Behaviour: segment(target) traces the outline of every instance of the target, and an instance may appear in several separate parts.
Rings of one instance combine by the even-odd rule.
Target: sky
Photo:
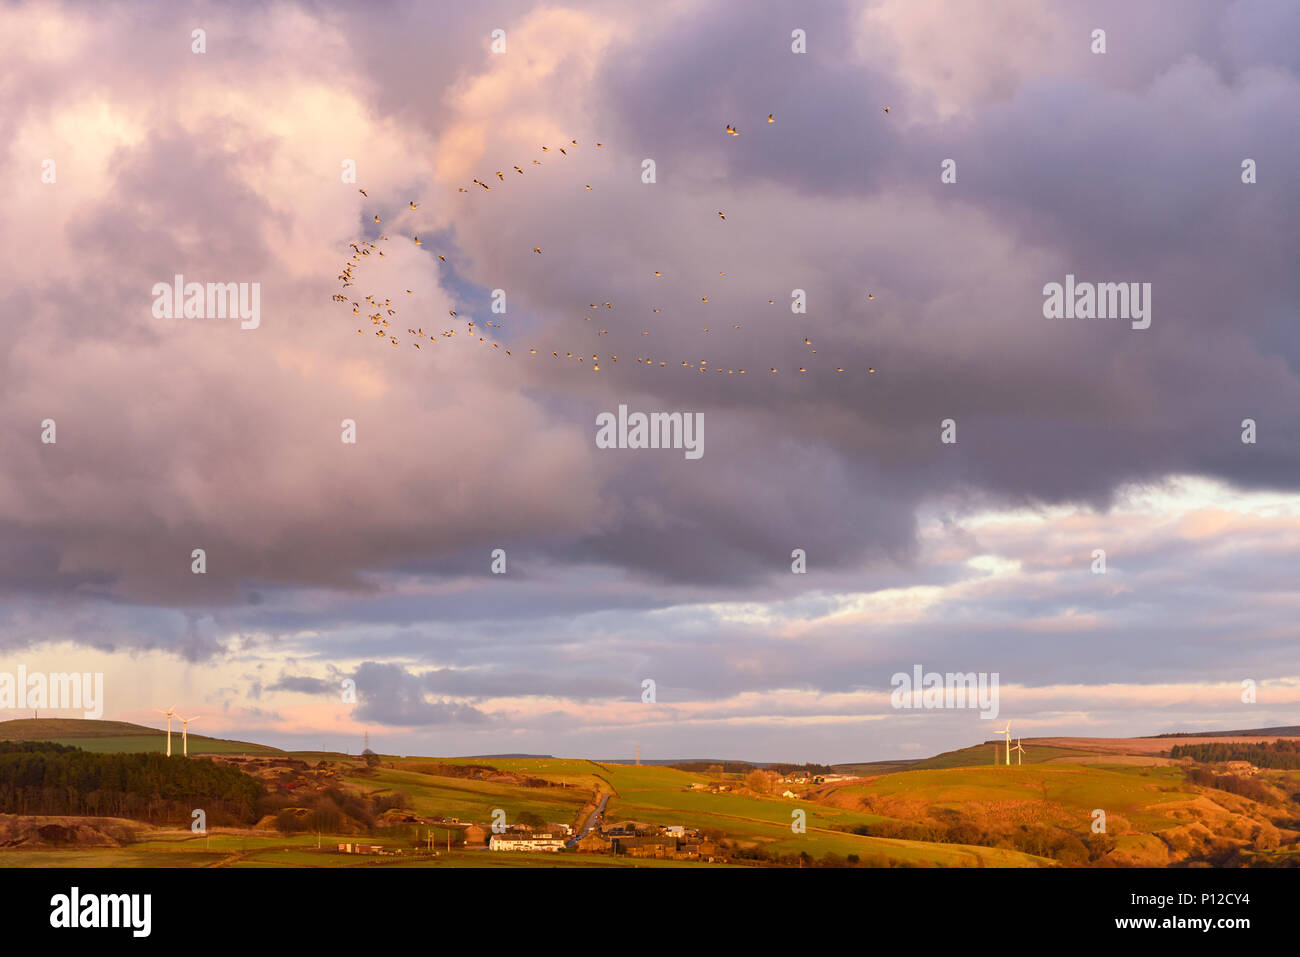
[[[102,672],[105,718],[162,726],[154,707],[198,715],[195,732],[297,748],[414,754],[497,754],[843,762],[918,757],[987,740],[1008,720],[1021,735],[1126,735],[1300,724],[1300,269],[1300,181],[1300,6],[1290,2],[835,2],[487,3],[9,4],[0,9],[0,170],[8,196],[0,227],[9,281],[0,366],[0,672]],[[597,416],[618,410],[701,414],[704,451],[598,447]],[[998,675],[997,718],[969,708],[894,708],[892,677],[914,670]],[[1124,319],[1046,318],[1044,288],[1067,278],[1149,288],[1149,328]],[[258,320],[157,315],[155,285],[184,281],[258,284]],[[363,241],[376,244],[343,288],[340,270]],[[364,296],[390,301],[374,326]]]

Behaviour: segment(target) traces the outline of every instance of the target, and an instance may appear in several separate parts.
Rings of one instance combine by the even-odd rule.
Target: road
[[[602,794],[598,805],[593,811],[580,831],[565,845],[569,848],[575,847],[579,841],[597,827],[604,812],[610,795]]]

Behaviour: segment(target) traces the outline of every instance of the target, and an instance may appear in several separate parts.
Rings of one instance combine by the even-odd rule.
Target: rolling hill
[[[50,741],[95,752],[128,752],[167,751],[167,731],[120,721],[56,718],[18,719],[0,722],[0,741]],[[267,746],[188,733],[188,749],[190,754],[267,754],[282,753],[278,749]],[[182,747],[178,722],[172,730],[172,751],[178,755]]]

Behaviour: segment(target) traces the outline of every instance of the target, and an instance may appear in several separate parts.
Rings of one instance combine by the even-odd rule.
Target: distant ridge
[[[1300,737],[1300,726],[1282,726],[1269,728],[1242,730],[1195,732],[1167,732],[1146,737],[1152,738],[1194,737],[1266,736],[1275,737]]]
[[[523,759],[554,760],[554,756],[547,754],[504,753],[500,754],[486,754],[459,756],[453,759],[458,760],[510,759]]]

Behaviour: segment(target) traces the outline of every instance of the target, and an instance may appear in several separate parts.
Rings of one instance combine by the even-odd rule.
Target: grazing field
[[[556,787],[538,788],[466,778],[441,777],[414,771],[379,768],[370,775],[357,774],[344,779],[349,785],[367,793],[404,792],[411,797],[411,810],[418,815],[432,817],[456,817],[463,821],[485,824],[491,823],[494,809],[504,809],[507,822],[516,820],[522,812],[529,811],[556,823],[573,824],[582,807],[590,802],[591,792],[585,789]]]
[[[423,757],[409,756],[404,758],[384,758],[384,765],[391,764],[400,769],[425,769],[438,765],[457,765],[462,766],[485,765],[501,771],[533,776],[573,788],[609,790],[607,776],[601,765],[585,759],[482,759]]]

